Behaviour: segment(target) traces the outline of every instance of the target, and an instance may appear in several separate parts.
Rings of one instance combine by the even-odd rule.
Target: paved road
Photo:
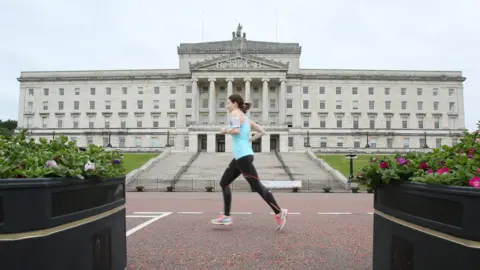
[[[290,213],[287,224],[282,232],[275,231],[275,221],[270,209],[256,193],[233,193],[232,214],[235,223],[229,226],[210,225],[209,220],[217,216],[222,210],[222,193],[167,193],[163,192],[139,193],[127,193],[127,219],[128,269],[314,269],[371,269],[373,210],[373,194],[351,194],[274,193],[281,206],[289,209]]]

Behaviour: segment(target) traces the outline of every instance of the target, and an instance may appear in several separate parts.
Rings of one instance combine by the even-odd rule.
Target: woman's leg
[[[221,185],[224,201],[224,215],[229,216],[230,216],[231,204],[232,198],[230,186],[237,177],[241,174],[236,165],[235,160],[236,159],[233,159],[225,170],[220,182],[220,187]]]
[[[234,158],[224,172],[221,179],[220,184],[222,191],[224,202],[224,214],[219,217],[210,221],[215,224],[220,224],[227,225],[232,223],[232,218],[231,220],[230,215],[232,196],[230,186],[236,178],[240,175],[240,171],[236,167],[235,159]]]
[[[237,160],[238,167],[241,172],[245,178],[249,183],[253,191],[255,191],[264,199],[274,212],[276,214],[280,214],[282,210],[276,201],[272,193],[261,183],[257,173],[256,169],[253,164],[253,155],[248,155],[250,156],[245,156]]]

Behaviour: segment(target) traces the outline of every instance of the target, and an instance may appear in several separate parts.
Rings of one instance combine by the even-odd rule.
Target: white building
[[[32,137],[50,137],[54,134],[67,136],[83,145],[92,143],[108,145],[110,135],[112,147],[153,148],[166,146],[168,136],[172,150],[185,151],[205,150],[210,152],[231,150],[230,136],[221,136],[218,131],[225,125],[227,117],[225,106],[227,97],[233,93],[239,93],[252,103],[251,118],[265,126],[268,134],[259,142],[254,144],[255,151],[302,151],[308,143],[314,149],[363,148],[367,143],[374,148],[421,148],[424,144],[423,139],[426,131],[428,146],[434,147],[440,144],[451,144],[457,141],[456,135],[465,130],[463,86],[465,79],[459,71],[340,70],[326,69],[301,69],[300,64],[301,46],[297,43],[279,43],[248,40],[240,25],[230,41],[179,44],[179,69],[137,70],[106,70],[22,72],[20,77],[19,128],[29,128]]]

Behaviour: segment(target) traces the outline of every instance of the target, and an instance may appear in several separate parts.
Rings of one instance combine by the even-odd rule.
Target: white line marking
[[[126,236],[128,237],[130,235],[147,226],[158,220],[171,214],[173,212],[164,212],[163,214],[149,220],[133,228],[126,232]]]
[[[373,212],[368,212],[367,214],[371,215],[375,214]]]
[[[183,214],[201,214],[204,212],[178,212],[176,213]]]
[[[130,218],[154,218],[159,216],[157,215],[128,215],[125,217]]]
[[[299,215],[302,213],[296,212],[288,212],[288,215],[292,215],[290,214],[295,215]],[[273,215],[276,214],[272,212],[269,214]]]
[[[138,214],[151,215],[162,215],[167,213],[169,214],[173,212],[134,212],[134,214]]]
[[[249,215],[253,213],[250,212],[231,212],[232,215]],[[224,214],[224,212],[220,212],[220,214]]]
[[[317,214],[322,215],[348,215],[352,213],[348,212],[320,212]]]

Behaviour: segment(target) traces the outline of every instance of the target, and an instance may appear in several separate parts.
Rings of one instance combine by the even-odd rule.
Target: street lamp
[[[424,144],[423,148],[426,148],[424,149],[429,148],[427,144],[427,134],[428,133],[424,132]]]
[[[346,156],[345,154],[345,159],[349,160],[350,164],[350,171],[348,183],[350,184],[350,189],[351,187],[352,192],[356,193],[358,190],[358,184],[355,182],[353,182],[354,178],[353,173],[353,163],[354,159],[357,159],[357,155],[349,151],[349,152]]]
[[[365,148],[370,148],[369,141],[369,132],[367,132],[366,136],[367,144],[366,142]]]
[[[109,135],[108,140],[107,148],[112,148],[111,141],[111,131],[109,131],[108,134]]]

